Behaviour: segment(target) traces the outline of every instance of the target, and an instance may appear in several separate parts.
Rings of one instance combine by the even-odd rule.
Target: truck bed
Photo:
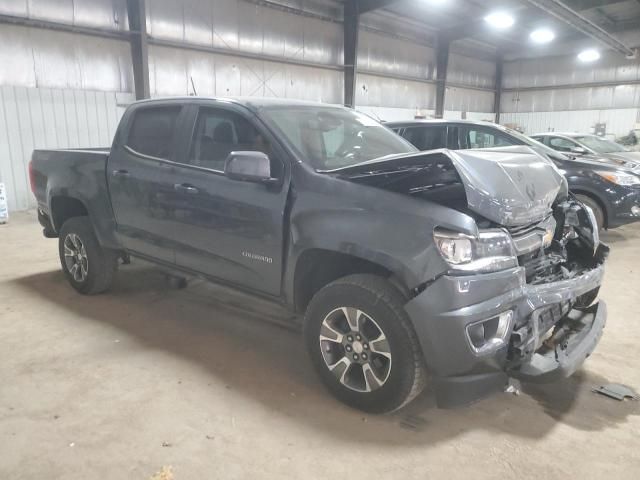
[[[42,149],[34,150],[29,168],[30,172],[31,188],[36,198],[39,212],[50,221],[53,232],[57,232],[61,226],[51,214],[52,206],[58,199],[71,198],[77,199],[83,209],[93,220],[97,236],[107,244],[114,244],[112,234],[114,223],[114,218],[109,199],[106,175],[107,162],[110,154],[110,147],[103,148],[59,149]]]

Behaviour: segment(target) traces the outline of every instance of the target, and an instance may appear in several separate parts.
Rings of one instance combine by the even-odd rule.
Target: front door
[[[175,167],[175,183],[181,188],[173,206],[176,223],[181,226],[171,233],[175,247],[175,260],[177,265],[219,279],[273,295],[279,295],[283,262],[283,226],[288,189],[288,168],[285,168],[284,155],[267,132],[263,130],[254,118],[233,106],[210,107],[201,106],[193,111],[193,135],[191,143],[184,148],[184,157]],[[282,180],[277,186],[228,179],[224,174],[224,162],[231,151],[262,151],[271,158],[271,176]]]

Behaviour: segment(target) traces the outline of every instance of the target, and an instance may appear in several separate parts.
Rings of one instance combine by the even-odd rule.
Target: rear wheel
[[[352,275],[333,282],[321,289],[312,299],[305,317],[305,338],[314,366],[327,387],[338,399],[351,406],[368,412],[381,413],[394,411],[407,404],[423,390],[427,378],[421,350],[411,324],[403,308],[404,301],[398,291],[385,279],[372,275]]]
[[[603,230],[605,222],[604,213],[602,208],[598,202],[592,198],[586,195],[580,194],[576,194],[575,197],[581,202],[587,206],[590,207],[594,214],[598,226],[598,230]]]
[[[59,253],[62,269],[72,287],[82,294],[96,294],[107,290],[111,285],[117,266],[118,256],[115,252],[105,249],[100,246],[88,217],[72,217],[65,222],[59,232]]]

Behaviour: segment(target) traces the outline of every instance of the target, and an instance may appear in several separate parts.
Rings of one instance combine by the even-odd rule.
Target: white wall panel
[[[133,95],[111,92],[62,89],[34,88],[7,86],[0,86],[0,181],[6,184],[10,211],[21,210],[35,206],[35,202],[29,187],[27,168],[33,148],[69,148],[109,146],[116,129],[118,121],[124,110],[125,105],[133,101]]]
[[[0,0],[0,14],[10,15],[87,27],[96,27],[123,30],[127,28],[126,0]]]
[[[502,113],[500,121],[504,124],[516,124],[523,128],[526,134],[531,134],[548,131],[592,133],[595,123],[607,123],[607,133],[617,137],[628,134],[640,117],[640,109],[636,108],[629,109],[612,109],[569,111],[559,112],[555,111],[539,112]]]
[[[495,82],[495,74],[496,68],[495,63],[466,56],[454,53],[450,53],[449,61],[447,71],[447,80],[453,83],[475,87],[484,88],[494,88]]]
[[[197,52],[167,47],[149,46],[150,82],[153,96],[180,95],[192,94],[191,77],[199,95],[220,96],[251,96],[287,98],[318,101],[326,103],[342,103],[342,72],[319,68],[278,63],[204,52]]]
[[[486,91],[448,86],[446,90],[445,101],[445,110],[477,112],[487,112],[493,110],[494,98],[494,93],[490,91]]]
[[[0,29],[0,65],[0,85],[13,85],[17,86],[105,90],[110,91],[129,91],[132,85],[131,60],[129,43],[123,41],[55,31],[17,26],[3,25]],[[126,65],[126,70],[121,69],[121,65]]]
[[[399,79],[366,74],[361,74],[357,76],[356,91],[356,105],[367,106],[392,107],[400,108],[433,110],[435,107],[435,84],[403,80]]]

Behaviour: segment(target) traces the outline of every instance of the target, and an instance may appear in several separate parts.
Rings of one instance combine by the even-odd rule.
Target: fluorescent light
[[[514,17],[506,12],[496,11],[485,16],[484,19],[489,25],[497,29],[506,29],[511,27],[515,22]]]
[[[597,50],[593,49],[588,49],[579,53],[577,57],[580,61],[585,62],[592,62],[597,60],[600,58],[600,54]]]
[[[546,28],[541,28],[535,30],[530,33],[530,39],[534,42],[539,44],[543,44],[548,43],[554,40],[555,36],[554,32]]]

